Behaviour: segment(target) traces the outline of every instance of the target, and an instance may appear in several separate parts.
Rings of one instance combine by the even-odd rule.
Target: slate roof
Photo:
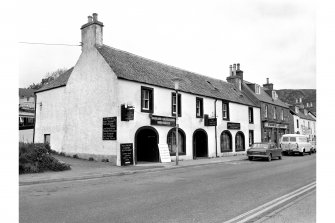
[[[179,86],[180,91],[203,96],[231,101],[252,106],[256,106],[246,95],[235,88],[234,85],[221,80],[212,78],[184,70],[142,57],[123,51],[104,45],[97,48],[100,53],[111,68],[119,78],[142,83],[158,86],[171,89],[174,89],[174,84],[172,79],[177,77],[183,79]]]
[[[249,90],[259,101],[275,105],[280,106],[285,108],[289,108],[285,103],[278,98],[277,100],[273,100],[271,96],[264,91],[269,89],[260,86],[260,94],[256,94],[253,90],[249,88],[248,84],[254,84],[252,83],[247,81],[243,81],[245,84],[249,89]]]
[[[35,90],[31,89],[19,88],[19,96],[30,97],[34,97],[34,94]]]
[[[45,85],[41,88],[36,91],[36,92],[40,92],[48,90],[59,87],[64,86],[67,84],[68,79],[70,76],[72,72],[74,67],[72,67],[64,73],[62,74],[57,78],[50,82],[46,85]]]
[[[184,70],[142,57],[123,51],[105,45],[96,48],[114,72],[118,78],[166,88],[174,90],[174,84],[172,79],[177,77],[183,79],[179,86],[180,91],[193,94],[230,101],[251,106],[258,106],[249,99],[246,94],[236,89],[233,84],[217,79],[212,78]],[[36,92],[39,92],[66,85],[68,79],[73,69],[72,67],[65,73],[54,80]]]

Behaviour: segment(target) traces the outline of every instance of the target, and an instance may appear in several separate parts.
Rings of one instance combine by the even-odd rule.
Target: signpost
[[[235,130],[239,130],[240,128],[240,123],[238,123],[228,122],[227,125],[227,129]]]
[[[151,115],[151,125],[169,126],[175,127],[176,123],[176,119],[174,117],[170,117],[160,116]]]
[[[103,140],[116,140],[117,138],[117,117],[106,117],[104,118],[103,119],[103,136]]]
[[[134,164],[133,153],[133,144],[131,143],[123,143],[125,144],[120,144],[121,166],[132,165]]]

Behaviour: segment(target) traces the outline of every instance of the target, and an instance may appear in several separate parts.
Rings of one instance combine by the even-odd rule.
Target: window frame
[[[256,94],[260,94],[260,87],[261,86],[257,85],[255,87],[255,92]]]
[[[273,119],[276,120],[277,119],[276,108],[277,107],[273,106]]]
[[[203,112],[204,114],[203,109],[203,98],[197,97],[196,98],[196,118],[203,118]],[[198,102],[200,103],[200,107],[199,108],[200,114],[198,114]]]
[[[221,153],[230,152],[234,151],[233,150],[233,138],[231,132],[228,130],[224,130],[220,135],[220,149]],[[229,137],[230,143],[229,148],[230,146],[229,150],[225,150],[222,148],[225,148],[221,145],[223,145],[223,134],[225,134]]]
[[[178,92],[178,117],[181,117],[182,115],[182,97],[180,93]],[[173,99],[176,98],[176,94],[177,93],[173,92],[171,94],[171,114],[172,116],[176,116],[176,115],[173,108],[175,108],[173,107],[177,105],[174,105],[174,103]]]
[[[154,89],[149,87],[143,86],[141,86],[141,112],[150,113],[154,113]],[[145,99],[143,100],[145,91],[149,91],[148,96],[150,98],[146,99],[148,100],[148,108],[144,108],[144,100],[147,100]]]
[[[253,107],[248,107],[248,114],[249,124],[253,124],[254,122],[254,118]]]
[[[282,108],[281,113],[281,120],[284,121],[284,110]]]
[[[267,120],[268,116],[268,105],[265,105],[265,107],[264,111],[265,109],[264,114],[264,118],[266,118]]]
[[[176,142],[176,128],[173,128],[169,130],[167,134],[167,144],[169,148],[170,155],[172,156],[176,156],[176,152],[171,152],[169,145],[170,142],[172,147],[174,145],[173,142]],[[186,155],[186,135],[184,131],[182,129],[178,128],[178,134],[180,134],[184,141],[183,140],[183,144],[181,148],[181,151],[178,151],[178,155]],[[173,141],[173,136],[174,136],[174,140]]]
[[[222,101],[222,119],[225,120],[229,121],[230,120],[229,107],[229,102],[227,101]],[[224,117],[224,108],[223,110],[224,106],[225,104],[226,106],[226,117]]]

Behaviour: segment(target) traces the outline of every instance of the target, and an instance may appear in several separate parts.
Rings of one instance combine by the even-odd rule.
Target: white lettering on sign
[[[171,162],[171,158],[168,146],[167,144],[158,144],[160,159],[162,163],[164,163]]]

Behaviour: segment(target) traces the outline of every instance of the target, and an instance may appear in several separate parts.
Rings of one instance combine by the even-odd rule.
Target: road
[[[29,222],[46,222],[50,223],[55,222],[153,222],[224,222],[268,202],[295,190],[316,180],[316,155],[307,156],[284,156],[282,160],[275,160],[268,162],[259,160],[250,162],[246,160],[201,166],[172,169],[159,172],[119,176],[88,180],[52,183],[27,186],[20,186],[20,198],[19,215],[20,223]]]

